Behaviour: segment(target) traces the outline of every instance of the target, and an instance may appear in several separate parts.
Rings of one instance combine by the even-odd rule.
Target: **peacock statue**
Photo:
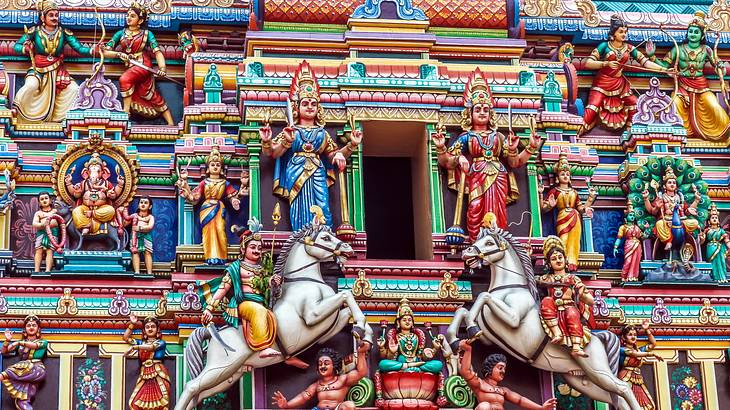
[[[687,243],[696,243],[695,237],[709,216],[711,201],[708,195],[708,185],[702,178],[701,171],[685,159],[670,156],[660,157],[651,156],[647,159],[646,163],[638,168],[629,182],[628,202],[635,212],[638,226],[642,228],[647,236],[656,236],[656,232],[651,232],[657,223],[657,216],[653,215],[646,209],[642,194],[646,189],[649,194],[649,201],[653,203],[662,190],[665,176],[673,174],[676,178],[678,191],[682,199],[682,207],[686,207],[695,200],[695,192],[700,193],[700,199],[696,207],[696,215],[692,215],[684,209],[677,210],[673,213],[671,227],[673,249],[682,249],[681,259],[686,262],[693,255],[685,253],[695,251],[691,248],[683,245]],[[683,226],[694,226],[700,228],[692,232],[688,232]],[[692,235],[691,241],[688,241],[687,235]]]

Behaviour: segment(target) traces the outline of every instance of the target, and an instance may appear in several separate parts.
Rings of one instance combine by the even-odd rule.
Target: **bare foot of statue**
[[[89,228],[83,228],[81,232],[81,235],[84,236],[88,234],[89,232]]]
[[[271,348],[267,348],[262,350],[259,352],[259,357],[263,359],[264,358],[269,358],[282,355],[281,354],[281,353]]]
[[[307,369],[309,366],[309,364],[296,357],[291,357],[283,361],[286,363],[285,364],[302,369]]]
[[[577,350],[572,350],[571,353],[574,357],[581,357],[586,358],[590,356],[584,351],[585,350],[579,349]]]

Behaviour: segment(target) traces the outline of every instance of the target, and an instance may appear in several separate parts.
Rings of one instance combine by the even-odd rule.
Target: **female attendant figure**
[[[632,117],[636,112],[637,97],[633,94],[629,81],[623,74],[623,70],[628,64],[631,58],[644,67],[658,71],[669,72],[666,68],[651,61],[636,48],[626,42],[628,31],[628,26],[619,16],[615,15],[611,17],[609,33],[609,41],[600,43],[592,52],[585,63],[585,68],[598,71],[594,77],[584,115],[584,122],[582,132],[586,132],[593,128],[599,121],[606,129],[617,130],[631,126]]]
[[[482,72],[478,68],[470,77],[464,91],[465,108],[462,112],[462,127],[464,131],[447,150],[445,143],[445,136],[440,130],[431,137],[437,152],[439,165],[449,170],[449,188],[456,189],[462,173],[466,173],[466,183],[468,199],[467,220],[467,228],[471,241],[475,240],[481,228],[484,217],[487,213],[494,213],[497,226],[503,229],[507,229],[507,204],[514,202],[519,195],[515,177],[510,170],[524,166],[529,158],[538,151],[541,139],[533,130],[528,147],[518,154],[519,138],[512,133],[507,137],[497,131],[493,108],[494,104],[491,91]]]
[[[548,192],[546,199],[541,202],[541,208],[543,212],[548,212],[557,207],[556,231],[564,245],[569,271],[575,271],[577,267],[582,231],[582,216],[592,218],[593,212],[591,207],[597,195],[593,189],[589,189],[589,197],[584,205],[579,197],[577,192],[571,185],[571,175],[566,153],[562,151],[555,170],[557,176],[558,184]],[[543,188],[541,184],[539,190],[542,194]]]
[[[714,54],[711,48],[706,45],[706,25],[704,12],[696,12],[687,29],[686,42],[679,46],[672,48],[664,59],[658,61],[654,55],[656,49],[652,43],[648,43],[646,51],[648,56],[658,64],[664,67],[678,66],[678,93],[673,96],[673,102],[677,108],[677,112],[683,120],[689,137],[696,137],[711,141],[727,141],[727,136],[730,129],[730,118],[726,112],[719,103],[715,93],[710,89],[708,80],[704,75],[705,66],[709,63],[716,71],[724,72],[725,66]]]
[[[20,410],[33,410],[32,402],[37,393],[39,384],[45,380],[46,374],[46,369],[43,363],[47,353],[48,342],[41,338],[41,328],[40,319],[34,315],[30,315],[25,318],[23,335],[22,339],[12,342],[13,333],[8,329],[5,330],[5,340],[2,347],[2,355],[14,353],[20,356],[21,360],[0,373],[0,380],[15,403],[16,408]]]
[[[127,27],[117,32],[105,46],[105,56],[111,58],[120,58],[128,68],[119,79],[119,85],[123,100],[123,109],[129,113],[133,112],[147,118],[156,118],[161,115],[170,126],[174,124],[172,116],[162,96],[155,86],[155,75],[162,77],[166,76],[166,62],[153,33],[147,29],[148,10],[145,5],[133,1],[127,12]],[[154,54],[158,68],[156,75],[152,67],[151,54]],[[140,63],[149,69],[132,64],[131,60]],[[120,51],[114,51],[119,46]]]
[[[311,67],[307,61],[302,61],[292,79],[290,94],[293,124],[289,124],[279,135],[272,139],[272,129],[267,125],[259,130],[264,153],[276,159],[274,175],[274,193],[289,200],[292,231],[297,231],[311,221],[311,206],[315,205],[321,208],[328,226],[332,226],[328,187],[334,183],[334,166],[341,172],[345,169],[347,159],[357,148],[362,140],[362,133],[358,130],[352,130],[349,143],[340,149],[324,128],[324,112],[320,102],[319,87]]]
[[[711,204],[708,225],[700,235],[700,241],[706,244],[706,260],[712,264],[712,269],[711,274],[713,279],[723,283],[728,281],[727,274],[727,265],[726,258],[728,250],[730,247],[730,235],[720,226],[719,213],[715,204]]]
[[[241,179],[242,189],[236,190],[226,179],[223,173],[223,159],[217,146],[214,146],[206,160],[207,176],[195,189],[191,189],[187,181],[188,174],[187,169],[180,170],[177,184],[181,196],[187,201],[195,205],[201,202],[199,216],[202,229],[202,241],[204,257],[207,264],[214,265],[221,265],[226,263],[228,256],[227,252],[228,242],[226,230],[226,211],[223,199],[227,198],[234,210],[240,210],[239,196],[243,195],[244,189],[248,177],[245,173]]]
[[[139,321],[133,313],[130,317],[130,322],[122,338],[127,343],[132,345],[126,354],[137,350],[141,368],[137,382],[128,402],[130,410],[168,410],[170,401],[170,375],[162,362],[165,356],[166,342],[160,338],[159,320],[154,316],[147,317],[143,322],[142,339],[135,339],[131,337],[134,330]]]
[[[639,281],[639,270],[643,252],[641,242],[644,237],[643,231],[636,223],[635,212],[631,211],[627,213],[625,224],[621,225],[619,229],[613,252],[614,257],[618,254],[618,250],[622,240],[624,243],[624,262],[621,277],[624,282]]]
[[[631,384],[632,391],[639,404],[643,410],[655,410],[656,406],[645,384],[640,370],[646,358],[653,357],[662,362],[662,357],[652,352],[656,345],[656,341],[651,333],[649,320],[644,320],[641,327],[645,331],[649,343],[641,348],[637,347],[637,330],[633,325],[626,326],[622,329],[621,336],[621,342],[620,369],[618,374],[618,378]]]

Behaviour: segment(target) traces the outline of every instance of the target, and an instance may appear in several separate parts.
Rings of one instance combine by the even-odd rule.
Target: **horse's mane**
[[[295,244],[301,241],[304,237],[313,236],[325,229],[329,229],[329,227],[325,225],[314,225],[310,223],[304,226],[299,230],[293,233],[281,249],[274,270],[274,274],[284,275],[284,268],[290,252]]]
[[[494,228],[490,229],[482,229],[479,234],[477,240],[481,239],[488,235],[496,236],[498,238],[508,243],[512,248],[520,260],[527,283],[528,288],[535,301],[539,300],[539,295],[531,259],[525,249],[525,245],[521,243],[508,231],[498,228]]]

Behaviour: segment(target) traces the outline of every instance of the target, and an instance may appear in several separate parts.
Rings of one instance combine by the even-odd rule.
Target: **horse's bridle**
[[[341,246],[346,242],[342,241],[333,248],[330,248],[320,244],[308,236],[301,239],[296,242],[309,246],[315,247],[323,250],[332,253],[334,257],[338,257],[342,255]],[[312,266],[318,264],[321,260],[316,260],[293,270],[282,273],[282,280],[286,282],[292,282],[305,281],[326,284],[324,281],[310,278],[287,278],[288,275],[299,272]],[[320,232],[314,237],[318,237]]]
[[[500,252],[503,252],[507,250],[507,245],[501,240],[496,240],[499,244],[497,248],[493,250],[485,252],[481,252],[475,245],[471,245],[480,252],[475,256],[483,260],[485,257],[496,254]],[[524,276],[524,274],[520,272],[512,270],[503,266],[490,262],[491,265],[498,267],[508,272],[515,274],[519,276]]]

